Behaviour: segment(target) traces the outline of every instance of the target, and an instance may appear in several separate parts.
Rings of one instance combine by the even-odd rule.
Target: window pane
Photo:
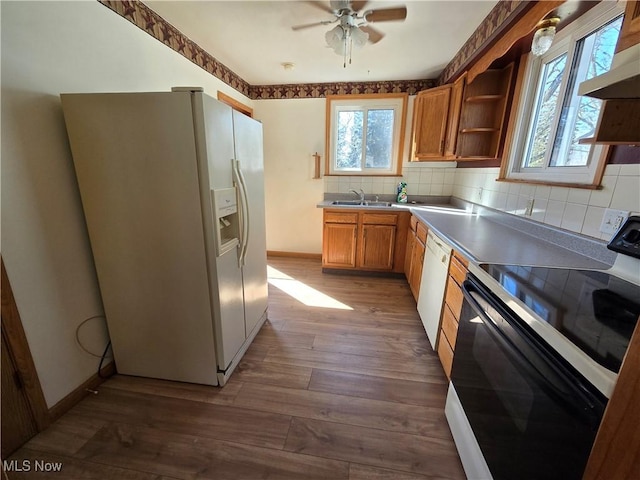
[[[361,170],[362,156],[363,130],[363,111],[339,111],[337,115],[338,128],[337,130],[336,153],[336,169],[349,170]]]
[[[623,17],[619,17],[577,42],[574,59],[569,78],[569,86],[563,104],[553,149],[550,166],[587,166],[589,159],[590,145],[579,145],[579,139],[594,137],[600,110],[602,104],[601,100],[577,95],[578,86],[583,81],[606,72],[610,69]]]
[[[367,116],[366,153],[365,168],[387,169],[391,168],[392,158],[393,131],[394,119],[394,109],[377,109],[375,110],[369,110]]]
[[[540,167],[544,166],[544,161],[545,153],[550,142],[550,138],[564,70],[567,58],[566,53],[545,64],[541,74],[539,91],[535,107],[531,132],[533,132],[529,140],[525,156],[523,160],[522,167]]]

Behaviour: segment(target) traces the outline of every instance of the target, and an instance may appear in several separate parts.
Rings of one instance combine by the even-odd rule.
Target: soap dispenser
[[[406,203],[408,202],[407,193],[407,183],[405,182],[399,182],[397,189],[397,202],[400,203]]]

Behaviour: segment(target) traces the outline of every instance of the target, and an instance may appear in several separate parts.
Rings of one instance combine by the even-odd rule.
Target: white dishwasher
[[[445,288],[447,282],[449,263],[452,249],[429,230],[427,241],[417,306],[418,311],[432,348],[436,351],[438,335],[440,327],[440,320]]]

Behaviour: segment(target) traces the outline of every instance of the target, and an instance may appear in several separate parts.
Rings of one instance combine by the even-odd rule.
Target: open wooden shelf
[[[474,80],[465,87],[460,118],[456,152],[456,159],[460,161],[473,160],[483,160],[499,158],[502,149],[504,133],[503,129],[505,121],[507,101],[510,94],[514,64],[512,63],[501,69],[490,69],[476,76]]]
[[[466,128],[461,130],[460,133],[491,133],[499,131],[499,129],[497,128],[483,127],[477,127],[475,128]]]
[[[504,95],[498,94],[494,95],[478,95],[469,97],[465,99],[465,102],[473,103],[486,102],[493,102],[498,101],[504,98]]]

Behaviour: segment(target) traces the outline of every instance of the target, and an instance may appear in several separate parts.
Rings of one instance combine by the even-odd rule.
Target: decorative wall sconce
[[[555,36],[557,24],[562,20],[558,17],[551,17],[540,21],[536,27],[536,31],[533,37],[531,49],[532,54],[536,56],[540,56],[546,53],[550,48]]]

